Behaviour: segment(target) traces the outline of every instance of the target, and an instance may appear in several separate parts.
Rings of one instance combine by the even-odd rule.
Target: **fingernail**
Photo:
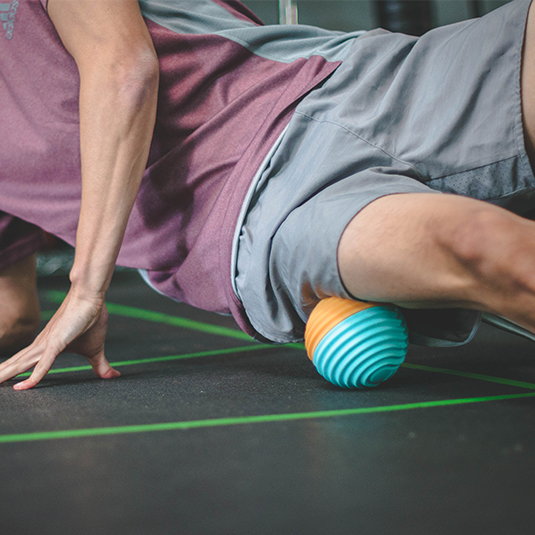
[[[19,383],[18,383],[13,386],[14,389],[17,390],[23,390],[26,385],[26,382],[24,381]]]

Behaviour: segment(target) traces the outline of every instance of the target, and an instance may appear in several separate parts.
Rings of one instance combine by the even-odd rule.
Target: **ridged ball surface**
[[[347,388],[366,388],[375,387],[393,375],[405,359],[408,343],[408,330],[403,316],[397,308],[385,306],[374,306],[350,316],[331,329],[321,340],[314,351],[313,361],[319,373],[326,379],[336,385]]]

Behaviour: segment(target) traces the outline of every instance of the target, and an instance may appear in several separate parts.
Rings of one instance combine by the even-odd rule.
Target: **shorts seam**
[[[411,163],[401,159],[390,153],[381,147],[375,144],[343,125],[335,121],[322,119],[318,119],[300,111],[295,110],[295,113],[321,124],[331,124],[337,126],[372,147],[382,152],[389,157],[413,170],[418,176],[417,180],[425,183],[426,179],[418,169]]]

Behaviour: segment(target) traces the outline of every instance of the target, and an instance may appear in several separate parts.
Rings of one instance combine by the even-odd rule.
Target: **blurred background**
[[[379,27],[386,27],[385,21],[391,26],[387,28],[398,32],[398,26],[422,26],[421,22],[424,17],[429,19],[430,28],[452,23],[482,15],[506,3],[509,0],[398,0],[394,1],[386,0],[298,0],[292,3],[297,5],[299,14],[299,23],[323,27],[328,29],[346,31],[367,30]],[[279,0],[244,0],[244,4],[251,9],[267,24],[275,24],[279,22]]]

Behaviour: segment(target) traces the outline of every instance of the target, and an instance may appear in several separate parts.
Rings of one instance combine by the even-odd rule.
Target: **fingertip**
[[[119,377],[121,374],[110,365],[103,353],[94,358],[89,360],[92,366],[94,373],[100,378],[105,379],[109,379]]]
[[[109,379],[116,378],[121,376],[120,372],[108,365],[109,366],[105,369],[101,369],[102,367],[94,369],[95,374],[100,378],[103,379]]]
[[[107,371],[102,377],[102,378],[107,379],[117,378],[121,376],[121,373],[113,368],[110,367]]]
[[[29,389],[36,385],[33,384],[28,381],[23,381],[18,383],[13,386],[13,389],[17,391],[21,391]]]

